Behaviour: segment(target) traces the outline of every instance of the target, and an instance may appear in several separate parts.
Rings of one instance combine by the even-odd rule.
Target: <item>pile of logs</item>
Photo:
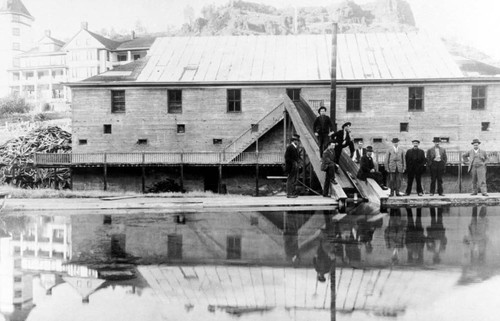
[[[71,134],[55,126],[41,127],[28,132],[27,135],[12,139],[0,146],[0,183],[9,184],[24,188],[41,188],[45,187],[62,188],[69,188],[70,184],[70,174],[68,169],[40,169],[34,167],[34,161],[35,153],[71,153]]]

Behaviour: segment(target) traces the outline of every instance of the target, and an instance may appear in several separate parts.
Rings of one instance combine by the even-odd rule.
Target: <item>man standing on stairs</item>
[[[292,135],[291,142],[288,146],[285,153],[285,172],[288,176],[286,185],[287,193],[287,198],[296,198],[295,186],[297,182],[300,163],[299,147],[300,143],[300,135]]]
[[[351,159],[354,155],[354,144],[352,140],[350,135],[351,129],[351,122],[347,122],[342,125],[342,129],[338,131],[333,135],[332,136],[332,140],[336,141],[335,151],[336,155],[336,159],[335,160],[336,164],[339,164],[339,161],[343,148],[348,147],[349,147]]]
[[[323,155],[323,151],[326,149],[329,142],[329,135],[333,134],[333,125],[329,116],[325,115],[327,110],[322,104],[318,110],[319,116],[315,120],[313,126],[315,136],[318,138],[318,144],[320,152],[320,157],[324,156]]]
[[[323,154],[322,159],[321,170],[325,172],[325,178],[323,190],[323,197],[329,197],[330,187],[330,183],[337,184],[337,182],[335,179],[336,164],[335,163],[335,141],[329,141],[326,149]]]

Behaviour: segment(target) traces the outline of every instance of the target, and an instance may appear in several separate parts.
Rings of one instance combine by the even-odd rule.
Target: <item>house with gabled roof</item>
[[[243,165],[245,159],[259,157],[259,162],[279,172],[285,145],[292,132],[297,131],[299,118],[313,120],[318,107],[323,103],[330,111],[330,95],[332,48],[332,35],[290,35],[284,36],[165,37],[156,39],[147,56],[134,63],[69,85],[73,91],[73,157],[71,163],[80,167],[74,170],[73,186],[77,188],[103,187],[121,188],[131,182],[130,186],[146,186],[163,175],[158,172],[158,166],[186,165],[207,166],[206,172],[199,167],[186,172],[182,167],[164,174],[182,182],[188,180],[193,189],[211,189],[210,181],[216,180],[216,190],[242,191],[238,186],[254,184],[254,172],[228,168],[222,175],[221,165]],[[420,139],[425,149],[436,136],[452,151],[468,145],[473,137],[481,139],[490,151],[498,148],[495,138],[499,130],[497,123],[500,88],[500,77],[494,74],[464,72],[439,39],[424,33],[338,34],[337,39],[336,72],[336,112],[338,125],[348,121],[353,123],[353,137],[384,151],[393,137],[399,137],[403,145],[410,145],[412,139]],[[116,177],[91,180],[88,173],[102,173],[93,166],[105,164],[107,174]],[[315,149],[305,147],[317,177],[321,176],[318,159],[312,160]],[[244,185],[233,176],[249,173],[249,178]],[[130,176],[122,166],[129,166]]]

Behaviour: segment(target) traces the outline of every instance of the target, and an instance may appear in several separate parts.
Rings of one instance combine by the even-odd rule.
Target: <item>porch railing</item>
[[[456,165],[462,163],[462,156],[464,153],[464,151],[446,151],[447,159],[447,163]],[[488,163],[491,164],[496,164],[500,163],[499,152],[495,151],[494,151],[486,153],[488,154]],[[375,153],[375,159],[379,164],[383,164],[385,160],[385,158],[386,152],[378,151],[376,152]]]
[[[63,166],[88,164],[91,165],[109,164],[150,165],[162,165],[191,164],[195,165],[232,164],[280,164],[284,162],[284,152],[280,151],[278,152],[245,152],[241,153],[233,152],[160,152],[134,153],[83,153],[61,154],[35,154],[35,165],[40,166],[55,166],[59,165]]]

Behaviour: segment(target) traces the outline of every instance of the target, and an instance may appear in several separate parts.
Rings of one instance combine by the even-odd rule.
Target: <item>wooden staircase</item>
[[[254,143],[284,118],[284,103],[281,103],[273,109],[255,124],[252,124],[248,129],[244,131],[235,139],[222,150],[224,157],[223,162],[230,163],[239,155]]]

